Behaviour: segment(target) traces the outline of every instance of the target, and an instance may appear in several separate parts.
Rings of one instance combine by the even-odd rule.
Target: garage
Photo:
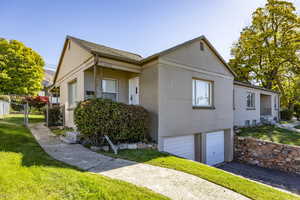
[[[163,143],[163,151],[170,153],[174,155],[192,160],[195,160],[195,152],[194,139],[194,135],[189,135],[187,136],[168,137],[166,137],[164,138]]]
[[[206,164],[211,165],[213,165],[224,162],[224,131],[220,131],[216,132],[208,133],[206,135]]]

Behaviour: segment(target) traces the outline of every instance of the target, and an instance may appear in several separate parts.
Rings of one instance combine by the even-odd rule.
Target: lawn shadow
[[[34,166],[47,166],[54,167],[75,168],[71,166],[65,164],[54,159],[47,154],[36,141],[30,132],[25,126],[12,123],[21,120],[17,117],[10,120],[6,120],[5,122],[0,123],[0,152],[12,152],[17,153],[22,155],[22,165],[27,167]]]

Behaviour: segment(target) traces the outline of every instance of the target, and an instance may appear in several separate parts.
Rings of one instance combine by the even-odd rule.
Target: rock
[[[137,149],[137,144],[128,144],[128,149]]]
[[[64,143],[71,144],[76,144],[77,142],[73,140],[61,135],[60,138],[60,140],[64,142]]]
[[[101,147],[97,146],[92,146],[89,148],[93,151],[97,151],[101,150]]]
[[[101,149],[105,151],[109,151],[109,146],[102,146]]]
[[[122,143],[118,145],[118,149],[122,149],[120,150],[124,149],[127,149],[128,148],[128,144],[126,143]]]
[[[65,133],[65,138],[67,138],[67,140],[71,141],[73,143],[78,143],[78,142],[80,138],[79,137],[80,133],[78,132],[69,132],[69,131]]]

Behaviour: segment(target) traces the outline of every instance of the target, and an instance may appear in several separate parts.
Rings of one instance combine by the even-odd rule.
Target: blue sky
[[[66,35],[70,35],[94,42],[112,47],[137,53],[145,57],[204,34],[212,43],[223,57],[227,60],[230,58],[230,48],[234,42],[238,39],[240,32],[244,26],[249,25],[251,18],[251,14],[256,8],[265,4],[265,0],[91,0],[87,1],[81,0],[28,0],[24,1],[10,0],[1,0],[0,7],[0,36],[9,39],[16,39],[21,41],[41,54],[47,64],[57,65],[64,41]],[[300,1],[291,0],[298,9],[300,8]]]

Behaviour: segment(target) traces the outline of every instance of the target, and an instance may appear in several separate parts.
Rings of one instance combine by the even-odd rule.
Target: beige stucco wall
[[[205,51],[200,51],[199,41],[197,41],[161,57],[159,60],[158,86],[159,116],[159,124],[158,129],[159,139],[158,143],[159,149],[163,149],[163,138],[169,136],[195,135],[199,133],[204,134],[215,131],[224,130],[230,133],[226,136],[225,147],[225,159],[228,161],[232,160],[233,122],[233,108],[232,104],[233,98],[233,76],[205,44]],[[192,105],[192,78],[203,79],[213,81],[213,90],[214,96],[213,98],[215,109],[194,109]]]
[[[237,126],[244,126],[246,120],[250,120],[251,125],[252,124],[252,120],[256,120],[258,124],[259,121],[260,123],[260,103],[261,105],[260,94],[262,94],[271,95],[271,99],[272,117],[278,117],[278,109],[274,109],[274,100],[275,102],[274,96],[277,96],[278,99],[278,95],[279,94],[266,91],[248,87],[246,87],[238,85],[234,85],[235,94],[234,109],[234,125]],[[247,110],[247,92],[251,92],[255,93],[255,109],[253,110]]]
[[[141,106],[142,106],[149,111],[151,119],[150,130],[150,134],[153,140],[157,142],[158,136],[158,117],[159,119],[158,112],[158,65],[157,61],[154,61],[143,66],[142,72],[140,75],[140,102]]]
[[[187,66],[194,67],[192,68],[202,69],[206,71],[213,72],[224,75],[233,77],[232,76],[232,75],[229,71],[214,53],[210,49],[206,44],[206,43],[202,41],[202,42],[204,46],[204,51],[200,51],[200,42],[201,40],[192,43],[184,46],[163,56],[162,58],[169,61]]]
[[[80,101],[84,99],[84,74],[83,70],[89,67],[93,64],[93,58],[91,54],[87,51],[75,43],[71,41],[70,49],[67,44],[65,52],[59,71],[55,85],[60,88],[60,106],[65,105],[65,125],[69,127],[74,127],[73,118],[73,109],[69,108],[68,101],[68,84],[76,79],[77,83],[77,97],[76,101]]]
[[[68,43],[64,53],[63,59],[61,63],[59,74],[58,74],[57,79],[58,83],[62,78],[65,78],[67,74],[71,74],[70,73],[81,65],[88,59],[92,57],[92,54],[88,52],[88,51],[81,47],[73,41],[69,40],[70,45]]]

